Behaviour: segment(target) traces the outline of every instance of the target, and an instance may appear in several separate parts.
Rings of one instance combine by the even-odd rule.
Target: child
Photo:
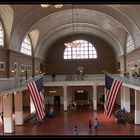
[[[94,126],[95,130],[97,130],[99,125],[99,120],[96,118],[95,117]]]
[[[78,135],[78,130],[76,125],[74,129],[74,134],[77,135]]]

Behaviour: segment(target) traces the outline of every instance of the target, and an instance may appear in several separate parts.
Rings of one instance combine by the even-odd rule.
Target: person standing
[[[78,129],[76,125],[74,128],[74,134],[77,135],[78,135]]]
[[[94,129],[97,130],[99,126],[99,121],[96,117],[94,123]]]
[[[54,72],[52,75],[52,81],[55,81],[55,78],[56,76]]]
[[[89,120],[89,130],[91,133],[92,124],[91,120]]]

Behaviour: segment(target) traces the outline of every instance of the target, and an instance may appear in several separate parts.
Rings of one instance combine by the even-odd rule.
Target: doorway
[[[60,96],[54,96],[54,106],[60,107]]]

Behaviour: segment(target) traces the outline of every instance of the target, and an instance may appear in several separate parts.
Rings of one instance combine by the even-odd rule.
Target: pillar
[[[35,107],[32,100],[31,95],[30,98],[30,113],[34,113],[35,111]]]
[[[12,96],[10,93],[9,95],[3,96],[3,114],[4,112],[3,117],[4,121],[3,119],[4,123],[3,125],[4,127],[4,133],[13,133],[14,131],[14,127],[13,112],[13,103]]]
[[[135,124],[140,124],[140,91],[136,90],[135,91]]]
[[[127,112],[130,112],[130,88],[126,87],[124,87],[124,107]]]
[[[67,86],[63,86],[63,90],[64,98],[63,97],[64,103],[63,102],[64,106],[64,110],[67,110],[67,103],[68,105],[67,101],[68,103],[67,98]]]
[[[97,110],[97,85],[92,86],[93,88],[93,95],[92,99],[93,105],[93,110]]]
[[[124,86],[122,86],[121,89],[121,94],[120,92],[121,96],[121,109],[125,108],[124,107]]]
[[[24,123],[23,118],[23,106],[22,95],[22,91],[18,91],[14,93],[14,101],[15,105],[14,103],[15,109],[15,124],[18,125],[23,125],[23,121]]]

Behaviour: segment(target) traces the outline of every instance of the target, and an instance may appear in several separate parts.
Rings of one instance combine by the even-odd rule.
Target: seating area
[[[134,114],[130,113],[129,113],[124,109],[119,109],[115,112],[114,116],[116,120],[116,123],[119,124],[133,123],[134,125]]]

